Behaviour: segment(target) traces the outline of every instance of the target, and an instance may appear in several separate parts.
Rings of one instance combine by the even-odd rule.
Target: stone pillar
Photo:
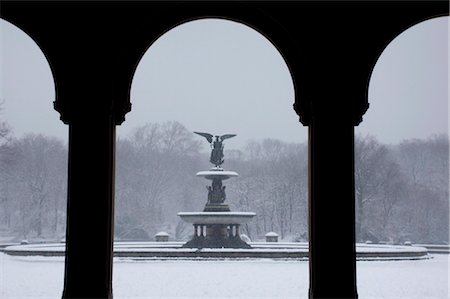
[[[194,224],[193,223],[194,229],[194,238],[197,238],[198,236],[198,225]]]
[[[278,239],[279,235],[277,233],[273,232],[268,232],[265,236],[266,242],[278,242]]]
[[[158,232],[155,236],[155,241],[158,242],[168,242],[169,238],[169,234],[167,232],[161,231],[162,232]]]
[[[352,123],[344,120],[322,119],[316,116],[309,126],[309,232],[310,298],[357,298],[356,281],[355,225],[354,217],[355,213],[354,180],[354,128]]]
[[[112,117],[97,115],[92,118],[85,116],[83,120],[73,119],[69,126],[68,191],[66,241],[66,253],[63,298],[112,298],[112,269],[113,247],[114,209],[114,169],[115,125]]]

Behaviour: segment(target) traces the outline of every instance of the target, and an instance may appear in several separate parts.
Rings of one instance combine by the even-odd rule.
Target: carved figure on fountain
[[[236,134],[226,134],[221,136],[217,135],[213,135],[209,133],[195,132],[193,133],[195,133],[206,138],[208,142],[209,142],[212,149],[210,157],[210,161],[215,167],[219,167],[222,165],[224,161],[223,156],[224,158],[223,149],[224,149],[223,142],[226,139],[236,136]]]

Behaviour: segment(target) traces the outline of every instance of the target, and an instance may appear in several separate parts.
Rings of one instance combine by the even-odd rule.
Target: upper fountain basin
[[[238,175],[239,174],[233,171],[226,171],[218,169],[217,170],[213,169],[212,170],[206,171],[201,171],[196,174],[196,176],[203,177],[204,177],[207,179],[213,180],[214,179],[220,179],[224,180],[229,178],[232,177],[237,177]]]

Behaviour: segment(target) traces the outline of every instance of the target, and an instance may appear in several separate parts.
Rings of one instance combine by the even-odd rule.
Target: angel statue
[[[235,134],[226,134],[221,136],[217,135],[213,136],[213,135],[208,133],[194,132],[194,133],[204,137],[207,139],[211,146],[212,150],[210,158],[210,162],[216,166],[214,167],[220,167],[221,165],[224,161],[223,148],[224,148],[223,143],[224,140],[233,137],[237,135]]]

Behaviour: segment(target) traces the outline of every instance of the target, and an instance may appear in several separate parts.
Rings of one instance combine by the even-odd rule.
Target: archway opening
[[[141,60],[134,77],[131,91],[132,111],[127,115],[125,123],[118,129],[116,183],[116,219],[115,235],[117,241],[154,241],[156,233],[167,232],[171,244],[182,244],[190,239],[193,233],[192,225],[179,219],[176,213],[202,211],[208,199],[205,180],[196,176],[197,172],[210,169],[210,143],[192,132],[207,132],[213,135],[234,134],[238,135],[225,141],[223,169],[237,172],[239,177],[226,180],[226,202],[232,211],[253,212],[257,214],[252,221],[240,226],[240,232],[251,242],[265,241],[267,233],[275,232],[281,242],[307,242],[307,158],[306,129],[302,127],[292,107],[294,100],[294,87],[288,67],[279,52],[269,40],[252,28],[237,22],[221,19],[202,19],[182,24],[169,31],[153,43]],[[173,290],[164,289],[164,296],[198,296],[203,287],[193,288],[196,283],[227,275],[229,265],[218,265],[216,274],[199,277],[191,276],[194,281],[184,278],[180,283],[187,285]],[[303,282],[285,290],[290,294],[307,293],[308,281],[307,262],[279,265],[279,273],[289,268],[293,271],[302,271]],[[264,286],[263,282],[274,269],[260,264],[261,273],[254,285]],[[116,263],[114,273],[116,281],[122,281],[125,265]],[[279,297],[281,288],[274,290],[266,289],[250,290],[248,296],[276,291]],[[150,285],[142,284],[142,289],[135,290],[136,294],[145,294],[151,291]],[[216,291],[228,288],[226,280],[216,279],[217,283],[224,282]],[[252,266],[244,265],[240,275],[253,271]],[[174,279],[175,273],[168,273],[163,279]],[[248,285],[249,281],[244,279],[236,284]],[[208,273],[194,267],[189,271]],[[244,296],[241,292],[234,296]],[[237,286],[236,292],[243,289]]]
[[[369,101],[371,105],[360,126],[356,128],[355,148],[356,212],[356,242],[399,245],[427,246],[429,255],[436,261],[431,264],[424,262],[410,267],[422,267],[423,271],[415,268],[414,272],[421,275],[408,275],[408,280],[404,280],[405,272],[413,273],[412,269],[396,273],[396,269],[390,264],[380,268],[369,276],[366,270],[368,266],[367,262],[358,262],[358,282],[362,287],[372,281],[373,275],[378,276],[383,285],[382,293],[375,293],[367,288],[358,287],[359,294],[365,297],[378,296],[413,297],[443,297],[447,296],[448,258],[442,255],[434,255],[437,251],[430,245],[434,245],[443,252],[448,249],[449,235],[449,186],[448,87],[448,67],[449,63],[448,48],[448,17],[440,17],[425,21],[413,26],[396,37],[385,49],[374,67],[369,86]],[[427,277],[435,287],[427,287],[422,277]],[[402,287],[406,282],[415,288]],[[433,290],[433,294],[427,293]]]
[[[2,19],[0,23],[0,186],[0,243],[3,247],[16,244],[57,243],[63,242],[65,237],[67,186],[67,127],[60,122],[58,113],[52,108],[55,97],[55,84],[49,64],[41,49],[24,31]],[[45,265],[46,275],[42,275],[41,263],[24,263],[11,256],[1,253],[3,275],[0,293],[6,297],[39,296],[50,289],[53,296],[60,296],[63,287],[64,267],[64,258],[60,257],[55,263]]]

